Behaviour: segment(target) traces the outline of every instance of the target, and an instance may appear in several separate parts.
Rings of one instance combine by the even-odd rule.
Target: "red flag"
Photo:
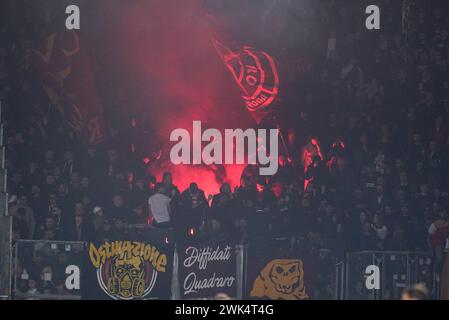
[[[85,51],[81,48],[79,34],[75,31],[66,31],[61,33],[52,33],[47,37],[43,46],[34,50],[32,58],[32,64],[38,73],[42,76],[43,82],[43,86],[51,102],[61,113],[69,125],[77,132],[83,135],[89,144],[94,144],[100,142],[105,136],[105,127],[101,103],[96,93],[96,87],[89,59]]]
[[[215,39],[214,46],[225,64],[230,71],[241,90],[242,96],[248,111],[250,111],[257,123],[260,123],[263,118],[274,111],[273,102],[278,95],[279,87],[279,77],[277,68],[274,59],[266,52],[257,50],[249,46],[245,46],[238,51],[234,52]]]

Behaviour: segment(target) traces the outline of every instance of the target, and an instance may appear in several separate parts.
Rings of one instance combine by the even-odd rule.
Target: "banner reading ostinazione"
[[[172,246],[142,241],[119,241],[104,242],[98,246],[93,243],[89,244],[88,274],[89,280],[84,282],[87,286],[84,297],[92,299],[110,299],[121,300],[144,299],[169,299],[171,294],[171,282],[173,258],[173,250]]]

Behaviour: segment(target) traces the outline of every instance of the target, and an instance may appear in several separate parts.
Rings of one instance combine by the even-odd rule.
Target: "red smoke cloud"
[[[138,115],[157,133],[157,138],[164,143],[162,162],[152,169],[159,180],[163,171],[171,171],[178,186],[183,190],[191,182],[195,181],[207,193],[217,192],[220,181],[211,169],[199,166],[188,165],[176,166],[170,163],[168,156],[171,145],[169,141],[170,132],[177,128],[191,129],[193,120],[201,120],[204,126],[220,129],[229,128],[246,128],[256,125],[245,108],[238,89],[231,76],[213,47],[213,32],[210,28],[201,6],[202,1],[186,1],[172,0],[156,1],[142,0],[140,1],[125,1],[120,8],[114,8],[115,12],[110,12],[116,19],[110,19],[110,40],[116,44],[114,48],[105,59],[112,62],[111,67],[120,80],[120,85],[123,89],[121,98],[127,105],[120,105]],[[225,166],[226,179],[233,187],[238,185],[243,166]],[[148,142],[149,150],[152,143]]]
[[[181,191],[189,187],[190,182],[196,182],[201,189],[205,192],[206,196],[214,194],[218,192],[221,184],[217,181],[216,176],[212,170],[205,167],[193,165],[174,165],[168,162],[164,163],[162,168],[156,170],[156,177],[159,182],[162,178],[163,171],[170,171],[173,176],[174,182]],[[225,165],[226,173],[226,179],[222,182],[228,182],[233,189],[239,184],[241,174],[244,168],[244,165]]]

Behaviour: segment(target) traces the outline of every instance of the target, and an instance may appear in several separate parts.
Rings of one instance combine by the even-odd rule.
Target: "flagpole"
[[[278,130],[279,135],[283,146],[287,155],[287,156],[290,160],[290,154],[287,146],[282,132],[278,121],[276,116],[273,116],[273,119],[275,123]]]

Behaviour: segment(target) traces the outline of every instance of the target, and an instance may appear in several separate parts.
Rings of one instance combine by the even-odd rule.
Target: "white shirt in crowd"
[[[150,211],[154,218],[157,223],[169,222],[170,220],[170,203],[171,199],[167,196],[161,193],[156,193],[150,197],[148,201],[150,209]]]

